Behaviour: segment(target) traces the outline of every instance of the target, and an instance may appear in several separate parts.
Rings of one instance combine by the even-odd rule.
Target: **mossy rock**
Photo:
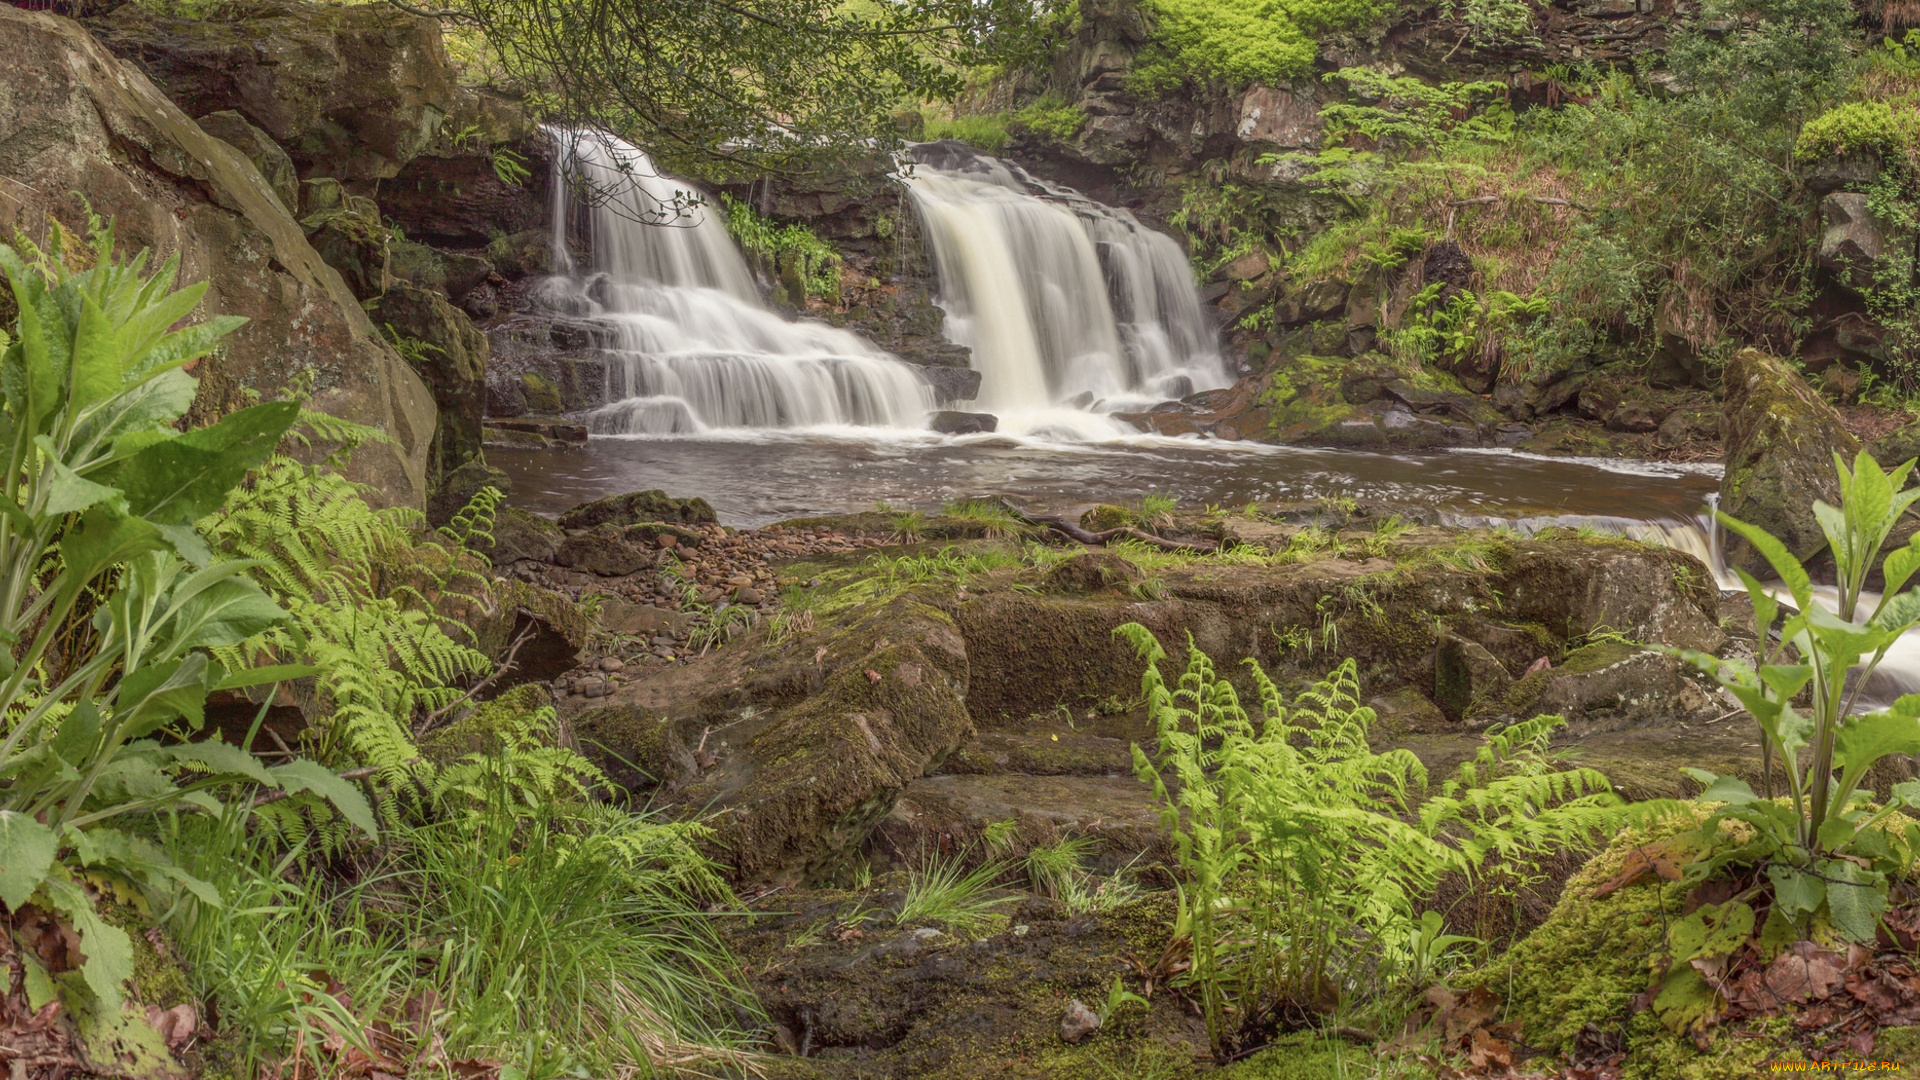
[[[698,497],[676,498],[659,489],[611,496],[576,506],[560,516],[559,525],[565,529],[593,528],[604,523],[630,525],[651,522],[666,522],[687,525],[711,524],[717,522],[717,516],[706,500]]]
[[[1846,429],[1837,412],[1784,361],[1753,349],[1743,349],[1729,361],[1723,377],[1725,389],[1725,472],[1720,491],[1722,512],[1769,531],[1803,562],[1819,553],[1828,543],[1811,509],[1816,499],[1837,506],[1841,501],[1832,459],[1836,452],[1851,462],[1861,443]],[[1743,539],[1731,536],[1726,555],[1729,564],[1767,578],[1774,575],[1764,558]]]
[[[1127,508],[1109,504],[1101,504],[1083,513],[1079,520],[1082,527],[1090,531],[1100,532],[1115,528],[1128,527],[1135,524],[1135,513]]]
[[[1048,592],[1065,593],[1085,593],[1114,588],[1122,588],[1144,581],[1147,576],[1137,565],[1119,555],[1103,552],[1086,552],[1071,557],[1048,571],[1043,586]]]
[[[536,372],[523,372],[520,377],[521,386],[528,411],[538,414],[555,414],[564,411],[563,399],[560,390],[549,380]]]

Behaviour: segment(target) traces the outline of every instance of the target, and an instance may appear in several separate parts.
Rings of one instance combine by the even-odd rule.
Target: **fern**
[[[1368,739],[1375,712],[1362,703],[1355,662],[1348,659],[1288,705],[1257,662],[1245,662],[1262,714],[1257,723],[1207,656],[1188,642],[1186,669],[1171,688],[1158,670],[1166,653],[1145,627],[1129,623],[1117,630],[1148,663],[1141,686],[1158,733],[1158,759],[1135,746],[1136,773],[1152,788],[1180,863],[1193,958],[1189,981],[1197,991],[1217,1051],[1225,1052],[1285,1011],[1328,1007],[1362,982],[1390,986],[1423,966],[1406,943],[1420,941],[1423,907],[1447,875],[1475,876],[1491,859],[1524,867],[1559,849],[1581,846],[1617,826],[1622,811],[1605,778],[1592,770],[1562,767],[1545,749],[1562,718],[1542,717],[1490,733],[1477,755],[1431,792],[1426,767],[1407,749],[1375,753]]]

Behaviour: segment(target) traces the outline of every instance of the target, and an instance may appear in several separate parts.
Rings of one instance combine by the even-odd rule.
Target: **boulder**
[[[929,426],[933,431],[950,435],[958,435],[982,433],[991,433],[997,430],[997,417],[992,414],[954,411],[939,411],[932,415]]]
[[[674,498],[659,489],[612,496],[576,506],[560,516],[559,523],[563,529],[593,528],[604,523],[626,525],[647,522],[662,522],[696,525],[717,523],[717,517],[709,504],[702,497]]]
[[[529,560],[550,563],[564,534],[554,523],[516,507],[501,507],[494,523],[491,541],[476,541],[473,546],[487,556],[495,568],[503,568],[516,561]]]
[[[428,523],[436,528],[447,525],[484,487],[493,487],[504,495],[510,494],[513,482],[504,471],[490,466],[481,460],[472,460],[444,475],[427,505]]]
[[[0,5],[0,39],[8,43],[9,59],[0,72],[0,187],[0,235],[16,229],[43,240],[51,216],[72,227],[85,226],[87,207],[115,221],[117,238],[126,249],[153,248],[158,259],[179,255],[181,282],[207,281],[209,289],[195,317],[219,313],[250,319],[196,369],[201,382],[191,418],[202,423],[280,388],[304,369],[316,370],[314,408],[384,431],[393,442],[364,444],[353,454],[348,475],[367,484],[375,501],[421,507],[426,495],[426,460],[434,424],[433,401],[425,386],[379,335],[338,272],[317,255],[267,179],[239,150],[207,134],[136,69],[118,60],[71,20]]]
[[[1489,698],[1498,699],[1504,696],[1513,682],[1512,676],[1492,653],[1479,643],[1450,632],[1441,635],[1435,648],[1434,701],[1448,720],[1457,722],[1465,719],[1474,705]]]
[[[309,215],[301,219],[312,247],[328,265],[337,270],[355,298],[362,302],[375,300],[385,293],[392,283],[390,268],[390,233],[380,222],[378,211],[371,200],[349,197],[342,207]]]
[[[1811,508],[1816,498],[1837,506],[1840,501],[1832,457],[1837,452],[1850,461],[1860,448],[1858,440],[1846,430],[1837,412],[1784,361],[1752,348],[1735,353],[1724,371],[1725,400],[1723,430],[1726,467],[1720,490],[1720,510],[1769,531],[1803,562],[1819,553],[1827,543]],[[1726,554],[1728,564],[1765,578],[1775,576],[1762,556],[1743,539],[1729,535]]]
[[[88,24],[107,49],[137,65],[176,102],[195,115],[233,109],[261,128],[285,149],[304,176],[332,176],[356,181],[390,177],[432,143],[456,98],[457,88],[438,22],[384,5],[307,4],[288,0],[240,0],[188,16],[132,3]]]
[[[289,213],[297,214],[299,209],[299,179],[293,163],[284,150],[263,131],[232,110],[223,110],[200,117],[197,122],[204,131],[238,149],[261,173]]]
[[[919,373],[932,386],[937,401],[947,403],[971,400],[977,396],[982,378],[982,373],[963,366],[943,366],[925,365],[920,367]]]
[[[1688,666],[1672,656],[1631,644],[1605,640],[1571,651],[1558,665],[1532,673],[1493,696],[1479,700],[1469,717],[1478,723],[1522,720],[1542,713],[1566,716],[1573,734],[1580,736],[1650,725],[1702,724],[1725,712]]]
[[[630,540],[619,525],[603,523],[586,532],[567,536],[559,542],[552,560],[558,565],[607,577],[626,576],[652,567],[659,556],[659,549],[641,539]]]
[[[475,459],[481,452],[483,418],[487,405],[486,374],[489,340],[474,327],[469,317],[437,293],[402,281],[387,289],[371,312],[374,319],[403,341],[402,354],[431,389],[440,415],[430,454],[431,474],[437,478]]]
[[[1911,246],[1911,237],[1894,237],[1894,229],[1871,212],[1868,195],[1859,192],[1837,191],[1824,196],[1820,205],[1822,232],[1817,255],[1818,264],[1831,272],[1842,285],[1858,293],[1863,293],[1873,288],[1882,271],[1887,268],[1888,254],[1897,246]]]
[[[1069,593],[1094,592],[1110,588],[1121,588],[1144,581],[1146,576],[1139,566],[1118,555],[1105,552],[1084,552],[1067,559],[1048,572],[1043,586],[1048,592]]]

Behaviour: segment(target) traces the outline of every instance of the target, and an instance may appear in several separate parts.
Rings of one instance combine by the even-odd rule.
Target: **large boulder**
[[[565,529],[589,529],[605,523],[628,525],[647,522],[663,522],[690,525],[717,523],[717,517],[709,504],[700,497],[675,498],[658,489],[606,497],[573,507],[560,517],[559,524]]]
[[[1840,501],[1832,454],[1838,452],[1850,461],[1860,448],[1858,440],[1845,429],[1837,412],[1784,361],[1751,348],[1734,355],[1724,372],[1725,404],[1723,431],[1726,468],[1720,491],[1720,510],[1769,531],[1802,561],[1817,555],[1827,543],[1811,508],[1816,498],[1837,506]],[[1730,536],[1726,554],[1728,563],[1764,578],[1774,576],[1764,558],[1746,540]]]
[[[467,315],[450,304],[441,294],[404,282],[393,283],[373,307],[372,317],[396,335],[404,345],[402,353],[430,388],[440,415],[430,454],[430,473],[437,478],[475,459],[480,454],[485,410],[488,339],[474,327]]]
[[[316,370],[315,408],[386,432],[394,441],[364,445],[353,454],[349,475],[370,485],[379,501],[418,506],[424,502],[427,451],[434,427],[434,403],[425,385],[383,341],[339,275],[318,256],[265,177],[240,151],[206,133],[136,69],[117,59],[71,20],[0,5],[0,40],[7,44],[8,60],[0,74],[0,234],[16,229],[43,240],[51,219],[83,227],[88,209],[115,220],[118,238],[126,249],[154,248],[157,257],[180,256],[180,281],[207,281],[210,287],[196,317],[222,312],[250,319],[196,369],[201,383],[191,418],[201,423],[249,402],[255,394],[273,394],[304,369]]]
[[[233,110],[223,110],[200,117],[197,122],[202,130],[236,148],[257,168],[290,213],[297,213],[299,209],[299,179],[294,165],[284,150],[263,131]]]
[[[434,141],[458,93],[437,20],[410,15],[388,5],[307,4],[282,0],[243,1],[212,6],[203,16],[177,15],[132,3],[88,24],[109,50],[134,62],[180,106],[195,115],[230,109],[243,114],[285,148],[303,175],[368,180],[391,177]]]
[[[1825,196],[1820,205],[1822,233],[1816,261],[1830,271],[1841,284],[1859,294],[1871,290],[1882,275],[1890,269],[1890,253],[1900,246],[1911,247],[1911,236],[1899,236],[1899,230],[1879,218],[1871,209],[1868,195],[1857,192],[1837,191]]]

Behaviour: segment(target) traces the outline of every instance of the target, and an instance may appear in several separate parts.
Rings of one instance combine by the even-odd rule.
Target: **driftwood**
[[[1123,526],[1096,532],[1087,530],[1071,520],[1056,516],[1041,516],[1029,515],[1009,507],[1010,511],[1027,524],[1050,529],[1086,546],[1104,546],[1122,539],[1133,539],[1168,552],[1195,554],[1213,554],[1217,549],[1215,545],[1199,544],[1170,540],[1136,528]]]

